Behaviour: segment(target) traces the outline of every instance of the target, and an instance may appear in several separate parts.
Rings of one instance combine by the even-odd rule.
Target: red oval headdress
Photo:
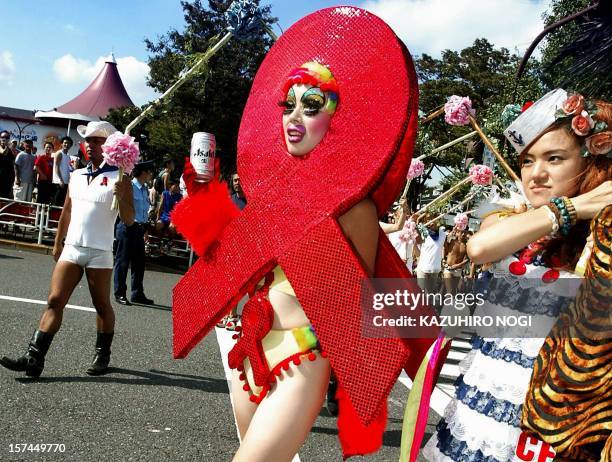
[[[238,172],[249,204],[224,230],[211,251],[194,265],[174,289],[174,351],[176,357],[184,357],[261,278],[278,264],[282,267],[331,362],[335,373],[361,423],[367,426],[385,414],[386,399],[403,367],[413,376],[434,339],[388,339],[364,338],[361,332],[361,285],[367,275],[336,219],[366,197],[372,198],[381,217],[404,186],[416,136],[418,94],[417,79],[408,51],[386,23],[361,8],[337,7],[321,10],[302,19],[284,33],[269,51],[256,76],[243,115],[238,140]],[[303,79],[306,73],[294,70],[303,64],[312,61],[322,64],[332,72],[337,88],[339,103],[324,139],[307,156],[295,157],[287,153],[281,129],[282,112],[277,103],[286,96],[288,76]],[[410,277],[405,266],[381,230],[374,276],[394,278]]]

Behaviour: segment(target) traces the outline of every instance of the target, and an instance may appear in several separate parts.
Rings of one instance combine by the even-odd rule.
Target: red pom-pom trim
[[[526,268],[527,270],[525,263],[521,261],[513,261],[509,266],[509,271],[513,274],[519,276],[524,275],[526,272]]]
[[[554,269],[549,269],[551,270],[546,271],[542,277],[542,281],[545,283],[551,283],[555,281],[559,278],[560,274],[558,270]]]
[[[280,377],[283,370],[288,370],[291,363],[300,366],[302,357],[307,356],[310,361],[316,360],[316,355],[313,350],[307,350],[309,351],[297,353],[283,360],[272,369],[267,379],[267,383],[262,387],[259,395],[255,395],[252,391],[250,386],[246,380],[246,373],[241,373],[238,378],[245,383],[243,385],[243,390],[249,392],[250,396],[249,398],[251,402],[258,404],[266,397],[271,388],[271,384],[276,383],[276,376]],[[243,366],[239,366],[235,369],[239,371],[244,371]]]

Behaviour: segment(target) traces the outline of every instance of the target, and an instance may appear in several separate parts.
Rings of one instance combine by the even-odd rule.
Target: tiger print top
[[[610,270],[611,244],[612,206],[608,206],[595,217],[591,225],[593,236],[593,250],[586,269],[585,278],[570,309],[560,317],[541,349],[536,361],[523,408],[521,423],[523,430],[538,435],[540,439],[550,444],[558,452],[554,462],[565,461],[612,462],[612,456],[612,284],[612,274]]]

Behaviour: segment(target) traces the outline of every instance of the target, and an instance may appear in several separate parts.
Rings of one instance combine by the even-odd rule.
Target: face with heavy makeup
[[[292,72],[285,87],[286,94],[280,104],[283,109],[282,123],[284,140],[289,153],[294,156],[304,156],[313,150],[320,142],[327,132],[338,101],[337,87],[334,77],[326,67],[316,62],[307,62]]]
[[[323,138],[327,132],[332,116],[324,108],[326,100],[326,94],[318,87],[306,84],[293,85],[289,90],[285,101],[283,113],[283,131],[288,152],[295,156],[302,156],[308,154]]]
[[[570,134],[566,128],[561,127],[547,132],[534,142],[532,146],[521,155],[521,181],[527,197],[533,206],[537,208],[546,204],[554,197],[566,196],[572,197],[577,193],[580,180],[585,168],[585,160],[580,153],[580,145],[576,137]]]

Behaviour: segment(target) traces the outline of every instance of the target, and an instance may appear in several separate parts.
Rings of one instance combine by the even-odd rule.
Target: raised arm
[[[133,197],[132,184],[127,175],[123,175],[123,177],[115,183],[114,191],[118,201],[119,207],[119,218],[129,227],[135,222],[135,212],[133,204]]]
[[[468,242],[467,247],[468,254],[473,263],[480,264],[494,262],[508,256],[544,236],[552,232],[552,222],[545,207],[535,209],[500,220],[498,215],[489,216],[483,222],[480,229]],[[600,210],[612,202],[612,181],[606,181],[595,189],[572,199],[577,215],[578,220],[589,220]]]

